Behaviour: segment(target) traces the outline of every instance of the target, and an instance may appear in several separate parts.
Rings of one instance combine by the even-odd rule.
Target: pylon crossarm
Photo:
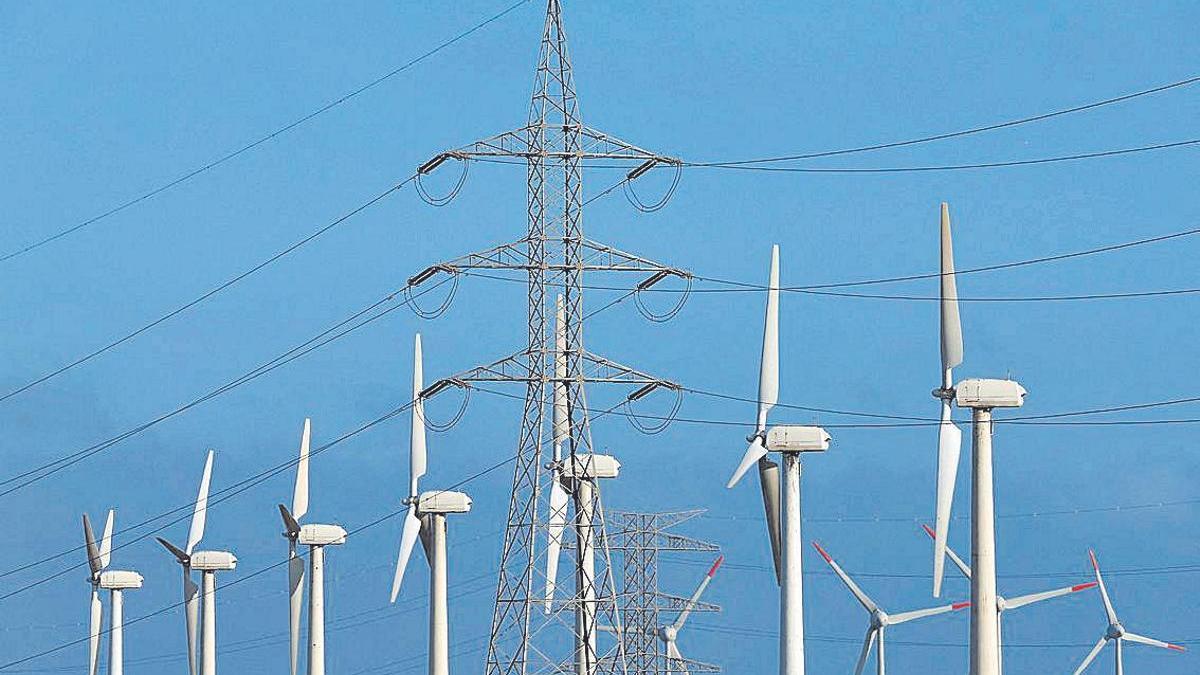
[[[652,276],[640,284],[639,288],[647,288],[668,275],[686,279],[692,276],[691,272],[666,265],[616,248],[590,239],[584,239],[581,243],[581,248],[587,251],[589,260],[582,268],[586,271],[623,271],[647,273]]]
[[[521,351],[488,364],[476,367],[436,381],[420,393],[421,397],[427,399],[449,386],[468,387],[473,383],[496,382],[520,382],[525,383],[538,381],[538,378],[531,376],[528,363],[528,351]]]
[[[660,591],[656,595],[658,602],[658,607],[659,611],[669,613],[682,611],[688,604],[690,598],[682,597],[664,593]],[[716,613],[721,612],[721,607],[715,604],[699,600],[694,603],[691,612],[705,612]]]
[[[469,253],[454,259],[430,265],[408,279],[408,285],[414,287],[420,285],[440,272],[450,274],[456,274],[464,270],[487,269],[510,270],[527,270],[530,266],[526,239],[503,244],[482,251]]]
[[[675,391],[682,389],[680,385],[671,381],[653,376],[584,350],[581,355],[583,361],[591,367],[591,374],[583,381],[590,382],[623,383],[643,386],[630,395],[630,398],[640,398],[656,388],[665,388]]]
[[[615,137],[586,126],[565,130],[561,125],[549,124],[539,125],[533,124],[475,141],[455,149],[439,153],[418,168],[419,173],[428,174],[450,159],[463,161],[478,158],[576,158],[584,160],[604,160],[638,162],[631,169],[646,163],[678,165],[683,163],[681,159],[649,151]],[[550,149],[561,145],[553,141],[570,131],[578,138],[579,150],[561,151]],[[530,141],[535,138],[540,140],[535,144]]]

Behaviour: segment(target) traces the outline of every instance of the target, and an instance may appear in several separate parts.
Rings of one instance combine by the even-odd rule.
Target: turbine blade
[[[692,595],[688,600],[673,625],[676,632],[682,629],[696,604],[722,564],[724,557],[723,555],[717,558],[706,575]]]
[[[99,555],[100,565],[102,569],[108,567],[111,561],[112,541],[114,527],[115,511],[110,508],[100,544]]]
[[[410,443],[410,497],[414,498],[418,496],[418,488],[419,480],[426,472],[427,457],[425,420],[424,411],[424,401],[420,395],[423,390],[423,360],[421,336],[416,334],[414,344],[413,395]]]
[[[211,449],[207,457],[196,501],[185,552],[190,555],[196,546],[202,540],[206,522],[206,515],[214,453]]]
[[[565,304],[563,296],[559,295],[556,302],[556,346],[554,362],[555,381],[553,387],[553,441],[556,461],[561,459],[561,443],[568,439],[570,432],[570,422],[567,386],[565,381],[568,376],[567,353],[568,346],[565,311]]]
[[[551,478],[552,482],[550,497],[550,512],[548,522],[547,568],[546,573],[545,606],[546,613],[551,613],[556,587],[556,580],[567,515],[569,497],[561,482],[557,470]]]
[[[309,464],[311,429],[311,418],[306,418],[304,422],[297,466],[296,482],[294,488],[291,513],[294,520],[298,522],[307,512],[309,505]]]
[[[765,515],[765,520],[768,532],[777,584],[782,584],[780,495],[779,465],[765,456],[758,461],[760,486],[762,493]]]
[[[943,578],[949,525],[961,449],[962,434],[951,418],[951,408],[949,400],[943,400],[938,440],[938,462],[936,492],[933,597],[940,597]]]
[[[197,669],[198,622],[199,608],[199,588],[192,580],[190,574],[190,567],[184,565],[183,570],[183,588],[185,623],[189,670],[191,675],[196,675]]]
[[[771,265],[768,289],[762,353],[760,362],[759,401],[757,431],[762,432],[765,428],[768,411],[777,403],[779,387],[779,247],[775,244],[772,249]]]
[[[941,614],[966,608],[970,606],[971,602],[961,602],[930,608],[888,615],[887,625],[896,625],[927,617]]]
[[[165,539],[160,537],[156,537],[156,540],[182,564],[187,565],[190,560],[189,554],[175,546]]]
[[[1007,609],[1014,609],[1045,600],[1066,595],[1096,587],[1096,582],[1084,583],[1043,592],[1030,594],[1013,598],[1006,598],[1005,603]]]
[[[296,519],[283,504],[279,504],[278,508],[285,526],[285,529],[289,536],[294,538],[299,534],[301,527]]]
[[[1101,637],[1081,664],[1077,668],[1074,672],[1074,675],[1079,675],[1084,672],[1087,668],[1095,659],[1106,643],[1108,639],[1107,637]]]
[[[85,512],[82,517],[86,548],[88,559],[88,563],[93,577],[99,574],[102,569],[100,554],[94,533],[88,516]]]
[[[1122,639],[1138,643],[1181,652],[1186,651],[1184,647],[1179,645],[1173,644],[1137,634],[1126,632],[1122,635]]]
[[[763,443],[761,436],[756,436],[748,448],[736,470],[727,483],[726,487],[731,488],[736,485],[750,468],[767,454],[767,449]]]
[[[1117,616],[1110,599],[1105,585],[1103,580],[1096,556],[1093,550],[1089,550],[1089,556],[1094,570],[1096,581],[1098,585],[1109,623],[1114,624],[1119,623]]]
[[[855,670],[855,675],[861,675],[864,669],[874,643],[876,635],[876,629],[873,627],[868,629]]]
[[[676,643],[673,640],[666,643],[667,654],[668,658],[673,659],[677,661],[676,667],[670,672],[679,673],[686,675],[690,675],[690,672],[684,662],[685,658],[677,647]]]
[[[825,550],[821,547],[819,543],[814,541],[813,545],[821,556],[833,570],[864,608],[869,612],[874,612],[879,609],[875,602],[860,589],[857,585],[840,567]]]
[[[963,359],[963,342],[958,300],[948,204],[941,203],[941,254],[940,299],[941,355],[943,372],[948,371],[961,363]]]
[[[289,579],[289,638],[291,675],[297,675],[300,640],[300,628],[304,591],[304,580],[306,568],[304,559],[296,555],[296,544],[292,540],[289,547],[289,563],[288,567]]]
[[[395,602],[413,549],[421,531],[422,521],[416,514],[416,505],[414,502],[410,507],[406,516],[403,528],[398,558],[391,593],[391,602]]]
[[[947,545],[945,550],[947,555],[965,578],[969,580],[972,574],[970,566]],[[926,524],[922,524],[923,529],[931,539],[936,539],[935,530]]]
[[[89,675],[99,675],[99,646],[102,627],[102,608],[98,586],[93,585],[90,601],[89,614]]]

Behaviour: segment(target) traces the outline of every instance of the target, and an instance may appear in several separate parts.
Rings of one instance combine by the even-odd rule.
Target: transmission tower
[[[655,632],[668,621],[659,618],[662,613],[672,620],[687,604],[688,598],[662,592],[659,587],[659,563],[662,552],[718,552],[718,545],[668,531],[673,527],[701,515],[704,510],[692,510],[680,512],[646,513],[609,511],[607,521],[610,550],[620,553],[622,560],[621,608],[623,624],[622,638],[630,672],[639,675],[662,675],[680,673],[719,672],[719,667],[689,659],[683,663],[667,657]],[[693,607],[692,612],[719,612],[718,605],[701,601]]]
[[[583,274],[597,272],[634,272],[645,276],[635,287],[639,292],[671,275],[690,281],[691,274],[584,238],[583,229],[583,169],[588,162],[629,163],[624,185],[659,165],[680,169],[679,160],[653,153],[582,124],[559,0],[549,0],[527,125],[439,154],[418,168],[417,187],[425,199],[439,205],[449,200],[430,198],[420,179],[448,161],[461,162],[464,178],[470,161],[518,161],[527,167],[528,229],[522,239],[428,267],[408,281],[410,289],[440,274],[458,275],[475,270],[519,270],[527,276],[527,346],[510,356],[435,382],[420,395],[426,398],[451,385],[466,388],[492,383],[524,383],[525,396],[486,664],[486,675],[517,675],[572,672],[581,675],[628,673],[622,643],[610,633],[598,633],[598,626],[621,627],[599,490],[576,491],[574,528],[578,537],[585,532],[599,543],[595,574],[585,574],[577,558],[574,593],[563,600],[547,603],[539,588],[544,581],[547,513],[544,496],[542,451],[553,439],[546,412],[551,386],[565,388],[569,458],[593,452],[585,384],[618,383],[633,388],[626,400],[636,400],[661,387],[681,394],[681,387],[585,350],[583,336]],[[565,301],[565,344],[561,350],[566,375],[555,375],[556,340],[548,325],[559,292]],[[591,611],[577,611],[587,602]],[[590,503],[580,504],[582,493]]]

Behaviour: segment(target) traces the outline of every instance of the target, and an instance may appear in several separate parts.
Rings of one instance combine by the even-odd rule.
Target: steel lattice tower
[[[469,387],[476,383],[523,383],[526,390],[485,671],[489,675],[518,675],[577,671],[577,675],[627,672],[621,641],[597,633],[597,625],[576,626],[574,613],[579,598],[594,595],[596,624],[620,629],[621,624],[599,490],[590,490],[592,523],[581,523],[576,503],[575,532],[591,531],[600,545],[592,588],[580,588],[581,569],[577,561],[574,594],[544,611],[538,585],[545,577],[545,519],[542,452],[552,440],[547,415],[549,389],[557,383],[566,389],[570,457],[593,451],[584,384],[615,383],[634,387],[630,400],[661,386],[679,392],[679,386],[586,351],[583,338],[583,276],[590,272],[633,272],[648,275],[636,288],[644,289],[669,275],[690,279],[690,274],[587,239],[583,235],[583,169],[589,161],[629,162],[628,182],[659,164],[680,167],[678,160],[650,152],[585,126],[581,120],[559,0],[549,0],[527,125],[438,155],[418,168],[418,187],[428,200],[419,179],[448,161],[523,161],[527,168],[528,229],[523,239],[428,267],[408,281],[410,289],[440,273],[456,275],[473,270],[519,270],[527,274],[527,346],[513,355],[438,381],[421,393],[425,398],[449,386]],[[558,292],[565,301],[566,377],[556,379],[554,371],[555,340],[550,325]],[[580,644],[598,644],[594,653],[574,654]],[[559,584],[565,595],[570,584]]]

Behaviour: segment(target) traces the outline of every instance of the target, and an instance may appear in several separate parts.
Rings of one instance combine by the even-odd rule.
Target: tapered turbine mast
[[[393,603],[398,596],[412,550],[418,537],[422,539],[423,545],[430,568],[429,649],[429,675],[449,675],[449,642],[447,588],[446,516],[451,513],[467,513],[471,507],[471,499],[465,493],[448,491],[431,491],[423,493],[418,492],[419,479],[426,473],[427,460],[425,419],[424,415],[422,349],[420,334],[415,337],[412,412],[409,456],[410,464],[410,489],[405,501],[409,506],[402,532],[400,546],[390,599]]]
[[[197,496],[187,542],[183,550],[161,537],[156,538],[163,547],[175,557],[182,567],[185,624],[190,674],[195,675],[197,668],[197,629],[198,607],[203,629],[200,635],[200,672],[204,675],[216,675],[216,659],[215,574],[219,571],[230,571],[235,568],[237,560],[232,553],[225,551],[193,551],[204,536],[210,482],[215,454],[210,450],[207,455]],[[201,570],[203,591],[202,598],[191,576],[192,569]]]
[[[100,590],[110,591],[109,665],[108,675],[123,675],[123,591],[142,588],[143,577],[135,571],[111,570],[107,568],[111,561],[111,543],[115,517],[114,511],[110,509],[101,539],[98,545],[88,515],[83,513],[83,526],[92,588],[89,612],[89,675],[98,675],[99,642],[102,631],[102,607]]]
[[[861,675],[872,650],[875,649],[876,659],[877,675],[885,675],[885,632],[888,627],[965,608],[972,603],[960,602],[929,608],[893,614],[887,613],[858,586],[817,542],[813,542],[813,546],[870,616],[870,621],[859,658],[855,670],[855,675]]]
[[[300,525],[299,521],[307,513],[309,498],[309,455],[311,431],[311,419],[306,419],[304,424],[291,511],[283,504],[278,505],[285,527],[284,535],[289,541],[289,618],[291,657],[291,674],[296,675],[303,591],[303,579],[306,573],[303,562],[296,552],[297,545],[307,545],[309,549],[309,563],[307,573],[309,580],[309,611],[308,620],[309,634],[307,675],[325,675],[324,566],[325,546],[341,545],[346,542],[347,532],[341,526],[330,524],[310,524]]]
[[[1003,671],[1002,632],[1002,618],[1005,611],[1016,609],[1047,600],[1080,592],[1097,586],[1097,582],[1087,582],[1041,592],[1028,594],[1012,598],[1006,598],[998,594],[996,598],[997,628],[997,643],[1000,654],[1000,670]],[[972,576],[971,568],[948,545],[945,552],[963,576],[969,580]],[[923,529],[931,538],[935,538],[935,531],[927,525],[923,525]]]
[[[1115,669],[1116,675],[1123,675],[1123,643],[1127,641],[1182,652],[1186,649],[1179,645],[1169,643],[1127,631],[1120,622],[1107,591],[1094,551],[1088,551],[1103,604],[1108,624],[1105,635],[1100,638],[1084,660],[1074,672],[1074,675],[1082,674],[1096,658],[1105,645],[1111,642],[1114,646]]]
[[[828,450],[830,438],[823,428],[810,426],[784,426],[767,429],[767,415],[778,399],[779,387],[779,248],[775,245],[772,250],[760,371],[758,409],[755,433],[747,439],[750,445],[726,487],[731,488],[757,463],[767,523],[777,576],[781,589],[780,618],[780,675],[804,675],[803,582],[800,485],[801,473],[800,453]],[[781,491],[779,465],[767,458],[770,451],[781,452],[783,464]]]

